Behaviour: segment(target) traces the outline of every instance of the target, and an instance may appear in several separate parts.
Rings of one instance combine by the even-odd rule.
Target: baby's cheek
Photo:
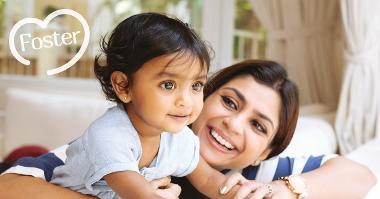
[[[193,107],[192,116],[191,121],[192,119],[191,123],[195,121],[199,116],[199,114],[200,114],[203,107],[203,100],[202,98],[198,100],[197,99]]]

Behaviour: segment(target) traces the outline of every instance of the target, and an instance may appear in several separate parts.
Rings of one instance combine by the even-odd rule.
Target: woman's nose
[[[223,122],[226,126],[229,132],[230,131],[232,133],[241,135],[243,132],[243,121],[241,117],[234,115],[230,115],[232,116],[228,116],[223,119]]]

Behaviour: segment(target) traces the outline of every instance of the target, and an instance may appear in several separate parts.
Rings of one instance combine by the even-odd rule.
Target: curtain
[[[346,68],[335,124],[341,153],[345,154],[380,134],[380,43],[380,0],[340,0],[343,25],[346,37],[345,62]]]
[[[290,77],[298,86],[300,93],[300,98],[301,104],[319,103],[327,105],[334,110],[338,101],[339,87],[341,80],[340,70],[336,63],[335,59],[334,40],[336,39],[335,28],[337,23],[339,9],[337,0],[250,0],[259,19],[268,32],[266,58],[276,61],[284,65],[288,72]]]

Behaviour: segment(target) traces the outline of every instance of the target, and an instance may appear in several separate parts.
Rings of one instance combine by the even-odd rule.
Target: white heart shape
[[[47,75],[53,75],[61,72],[69,68],[77,62],[83,55],[89,44],[90,32],[89,27],[85,19],[78,13],[70,9],[60,9],[50,14],[42,21],[36,18],[25,18],[16,23],[10,31],[9,44],[11,52],[16,59],[20,62],[25,65],[30,65],[30,61],[25,59],[20,55],[15,47],[14,37],[18,29],[22,26],[29,23],[33,23],[38,25],[43,28],[46,28],[49,22],[54,18],[59,15],[64,15],[62,14],[70,15],[78,19],[83,27],[84,31],[84,39],[81,47],[75,56],[65,64],[56,68],[47,71]]]

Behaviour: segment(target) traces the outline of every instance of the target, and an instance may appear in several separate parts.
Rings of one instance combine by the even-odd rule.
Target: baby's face
[[[145,63],[133,76],[132,84],[129,90],[131,98],[131,102],[127,104],[127,112],[134,126],[139,133],[145,133],[151,135],[155,135],[164,131],[174,133],[178,132],[187,125],[193,122],[198,116],[203,106],[203,85],[206,83],[207,71],[206,67],[202,67],[200,62],[196,59],[186,54],[175,57],[175,54],[170,54],[157,57]]]

